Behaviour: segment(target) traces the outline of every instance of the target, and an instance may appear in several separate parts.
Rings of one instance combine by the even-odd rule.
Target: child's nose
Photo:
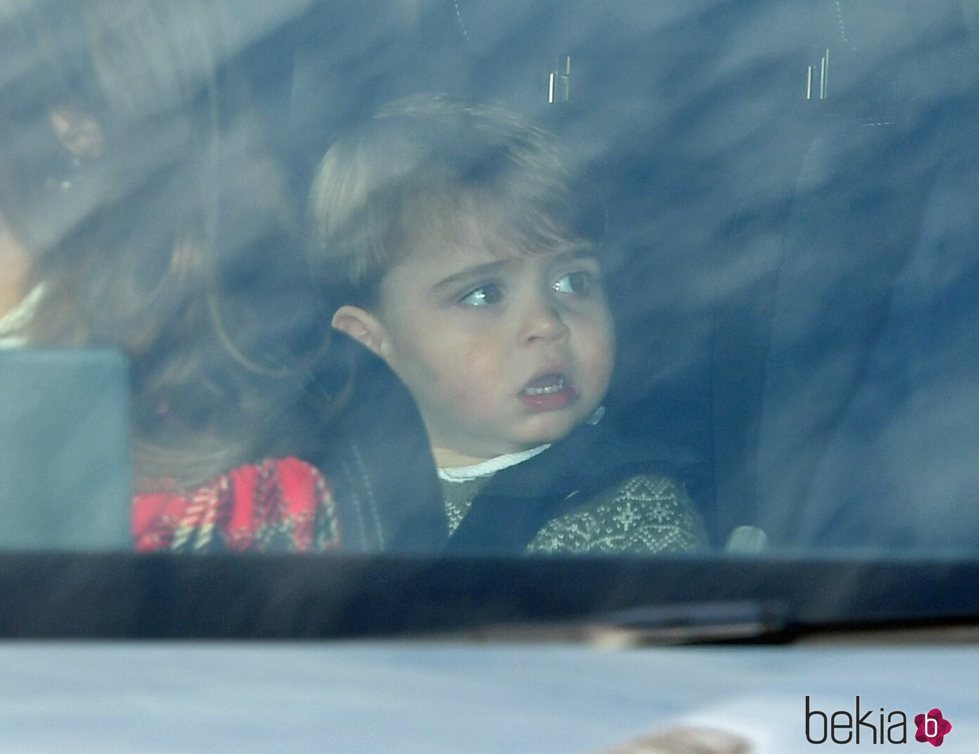
[[[546,299],[535,299],[527,303],[523,324],[523,339],[528,342],[538,340],[559,340],[567,337],[569,332],[568,328],[557,306],[552,302]]]

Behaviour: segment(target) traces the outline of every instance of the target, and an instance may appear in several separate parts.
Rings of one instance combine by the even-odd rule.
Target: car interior
[[[559,137],[606,217],[603,257],[620,348],[605,420],[647,456],[676,469],[704,521],[713,550],[661,561],[613,557],[582,564],[563,559],[414,557],[430,522],[389,510],[401,540],[388,553],[375,552],[383,527],[362,529],[357,552],[323,567],[321,559],[279,556],[191,559],[97,553],[81,562],[59,553],[0,553],[0,591],[13,607],[0,618],[0,633],[10,636],[364,636],[452,629],[531,618],[545,622],[592,614],[646,625],[711,624],[718,614],[750,626],[749,635],[790,639],[801,625],[887,621],[899,594],[903,620],[969,620],[976,599],[951,585],[975,581],[979,516],[966,509],[978,489],[969,416],[975,416],[974,296],[979,275],[975,258],[977,153],[974,145],[978,12],[961,0],[788,0],[596,3],[589,0],[457,0],[297,2],[281,23],[245,46],[236,57],[299,201],[323,152],[348,123],[401,96],[428,90],[498,101],[539,122]],[[665,604],[722,606],[692,619],[660,611],[622,617],[623,609]],[[381,366],[378,381],[363,388],[354,410],[366,410],[391,393]],[[58,585],[42,610],[32,610],[38,572]],[[958,393],[963,399],[945,415],[934,408]],[[968,557],[949,561],[943,542]]]

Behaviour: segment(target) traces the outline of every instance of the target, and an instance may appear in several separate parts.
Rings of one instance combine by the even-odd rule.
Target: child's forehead
[[[467,237],[459,235],[430,239],[429,243],[414,248],[402,259],[405,264],[435,280],[450,277],[461,277],[468,273],[520,271],[542,266],[546,267],[576,258],[595,256],[594,248],[585,242],[575,243],[571,241],[544,246],[531,246],[504,233],[498,235],[477,234]]]
[[[429,215],[429,222],[419,224],[409,235],[406,258],[419,256],[454,266],[471,259],[474,263],[525,259],[532,257],[550,257],[569,254],[594,254],[594,246],[588,241],[549,229],[544,221],[529,229],[500,206],[492,202],[478,205],[472,203]]]

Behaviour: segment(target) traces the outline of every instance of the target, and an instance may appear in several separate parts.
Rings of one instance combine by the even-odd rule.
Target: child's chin
[[[524,444],[531,448],[542,444],[558,442],[570,434],[572,430],[582,422],[571,416],[548,415],[535,417],[537,425],[522,439]]]

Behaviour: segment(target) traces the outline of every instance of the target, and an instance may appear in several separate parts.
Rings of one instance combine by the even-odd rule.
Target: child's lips
[[[548,411],[561,409],[570,404],[577,398],[577,394],[571,382],[564,374],[557,372],[551,372],[535,378],[528,383],[518,395],[524,406],[534,411]]]

